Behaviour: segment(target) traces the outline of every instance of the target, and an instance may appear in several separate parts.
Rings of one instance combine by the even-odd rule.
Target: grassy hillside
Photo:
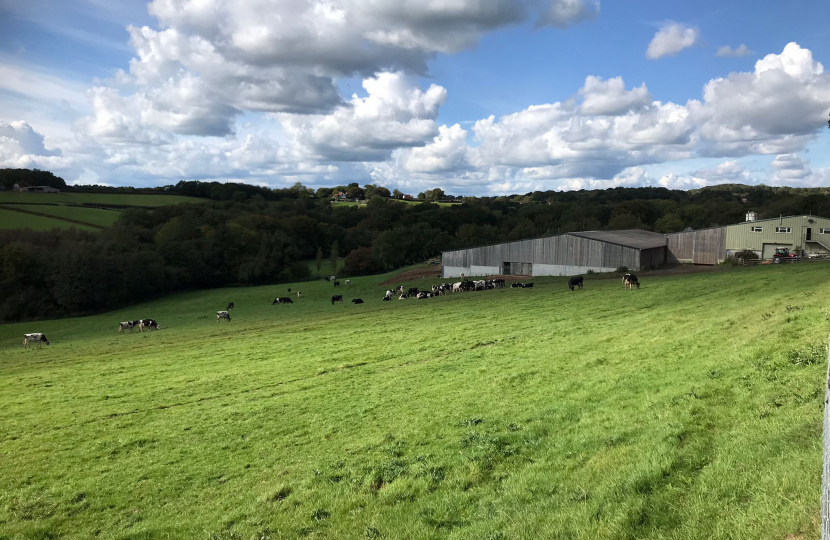
[[[0,208],[0,229],[19,229],[27,228],[40,231],[47,231],[54,228],[67,229],[71,227],[81,230],[98,231],[96,228],[76,223],[72,223],[64,220],[18,212],[11,210]]]
[[[54,194],[18,193],[6,191],[0,193],[0,204],[26,203],[31,204],[43,203],[76,205],[91,204],[103,204],[152,207],[184,203],[197,203],[204,202],[204,199],[175,195],[100,193],[64,193]]]
[[[107,209],[80,207],[68,205],[55,206],[47,205],[9,205],[10,207],[43,214],[47,214],[56,218],[81,221],[102,227],[108,227],[115,223],[120,215],[119,211]]]
[[[331,285],[322,281],[292,285],[304,297],[288,307],[270,305],[288,286],[203,291],[177,295],[118,312],[86,318],[0,326],[0,538],[327,538],[621,539],[818,538],[822,415],[830,278],[825,264],[760,267],[686,276],[642,278],[643,289],[625,292],[617,279],[587,280],[584,291],[568,293],[562,278],[536,279],[536,287],[458,294],[432,300],[380,302],[385,276],[355,279],[344,304],[330,305]],[[161,331],[117,335],[119,320],[157,317]],[[21,348],[23,332],[44,331],[53,343],[39,351]],[[216,324],[214,312],[234,300],[233,322]],[[354,295],[365,299],[364,306],[347,302]]]

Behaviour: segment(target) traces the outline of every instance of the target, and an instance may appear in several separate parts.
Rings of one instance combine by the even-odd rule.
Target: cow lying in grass
[[[279,304],[291,304],[294,302],[288,297],[278,297],[280,298],[276,298],[273,302],[272,305]]]
[[[223,319],[228,321],[229,322],[232,320],[228,311],[217,311],[216,316],[217,314],[217,323],[219,323]]]
[[[31,333],[27,334],[24,334],[24,348],[29,348],[29,343],[37,343],[39,349],[41,347],[42,343],[46,343],[47,346],[49,346],[49,342],[45,334],[39,333]]]
[[[570,291],[574,291],[575,288],[582,289],[583,287],[583,276],[574,276],[569,279],[568,283],[568,287]]]
[[[636,275],[632,274],[624,274],[623,279],[624,289],[632,289],[632,291],[635,287],[638,289],[640,288],[640,284],[638,279]]]
[[[364,303],[362,299],[358,298],[356,298],[351,301],[354,304],[362,304]]]
[[[127,321],[119,323],[119,328],[118,333],[122,333],[126,330],[130,330],[130,333],[134,328],[139,326],[139,321],[135,320],[137,321]]]

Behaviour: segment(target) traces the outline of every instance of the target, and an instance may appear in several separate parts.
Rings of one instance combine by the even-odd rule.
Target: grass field
[[[81,230],[97,231],[98,229],[91,227],[58,219],[28,214],[0,208],[0,229],[20,229],[27,228],[40,231],[47,231],[54,228],[65,229],[72,227]]]
[[[381,302],[383,276],[357,278],[352,288],[341,287],[346,303],[330,305],[332,286],[322,281],[290,285],[304,297],[288,307],[270,305],[288,286],[214,290],[181,294],[92,318],[0,325],[0,538],[409,539],[818,539],[822,416],[827,335],[830,330],[830,267],[819,263],[746,268],[696,275],[641,278],[643,289],[625,292],[618,279],[586,279],[585,290],[567,293],[563,278],[535,279],[536,287],[457,294],[430,300]],[[118,321],[154,316],[162,326],[160,331],[117,335]],[[45,331],[52,346],[24,351],[22,333]],[[234,300],[233,322],[216,324],[214,312]],[[359,295],[365,305],[348,303]]]
[[[112,193],[61,193],[55,194],[21,193],[2,191],[0,195],[0,204],[28,203],[33,204],[41,203],[74,205],[93,204],[104,204],[152,207],[184,203],[203,203],[205,199],[175,195]]]
[[[115,223],[120,215],[120,211],[105,209],[81,207],[66,205],[57,206],[41,205],[20,205],[19,208],[30,211],[49,215],[59,219],[64,218],[81,221],[104,227],[108,227]]]

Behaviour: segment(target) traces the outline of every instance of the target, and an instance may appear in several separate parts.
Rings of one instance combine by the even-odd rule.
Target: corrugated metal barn
[[[688,231],[666,235],[667,243],[667,262],[671,264],[689,263],[696,264],[713,265],[724,261],[726,257],[726,226],[713,228]]]
[[[630,230],[574,232],[555,236],[511,242],[446,252],[442,253],[443,277],[473,276],[500,275],[555,276],[583,274],[590,270],[597,272],[611,272],[622,266],[633,270],[666,263],[666,235],[635,229]]]

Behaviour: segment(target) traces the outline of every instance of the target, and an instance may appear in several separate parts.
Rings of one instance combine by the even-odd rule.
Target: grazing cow
[[[623,276],[623,283],[625,289],[632,289],[636,287],[638,289],[640,288],[640,284],[638,279],[636,275],[628,273]]]
[[[391,296],[384,296],[382,300],[383,301],[389,301],[391,300]]]
[[[342,295],[335,295],[331,297],[331,302],[333,306],[335,302],[343,302],[343,298]]]
[[[419,291],[420,290],[416,287],[412,287],[408,289],[407,294],[409,296],[417,295]]]
[[[334,281],[333,284],[334,282],[334,287],[338,287],[340,286],[340,282],[338,281]]]
[[[217,323],[218,323],[223,319],[227,320],[229,322],[232,320],[228,311],[217,311],[216,316],[217,314]]]
[[[279,304],[292,304],[293,302],[290,297],[278,297],[273,301],[272,305]]]
[[[144,319],[139,321],[139,328],[140,332],[143,332],[143,329],[146,328],[149,330],[158,330],[161,328],[156,321],[152,319]]]
[[[351,281],[347,279],[346,281],[345,279],[345,285],[347,286],[351,286]]]
[[[533,288],[534,284],[532,283],[524,283],[523,285],[522,283],[522,288]]]
[[[301,296],[301,291],[297,291],[297,298],[300,299],[302,295]]]
[[[234,308],[234,303],[232,302],[230,302],[227,306],[226,310],[228,311],[232,311]]]
[[[364,303],[362,299],[358,298],[356,298],[351,301],[354,304],[362,304]]]
[[[466,292],[475,290],[475,285],[473,281],[469,280],[466,280],[461,282],[461,290]]]
[[[511,284],[511,288],[522,288],[523,286],[524,285],[520,282],[515,282]]]
[[[24,334],[24,348],[29,348],[29,343],[37,343],[39,349],[41,347],[42,343],[46,343],[47,346],[49,346],[49,342],[45,334],[39,333],[31,333],[27,334]]]
[[[123,333],[126,330],[130,330],[130,333],[133,329],[133,328],[138,326],[139,325],[139,321],[127,321],[119,323],[119,333]]]
[[[486,286],[486,282],[483,280],[478,280],[473,282],[474,286],[474,290],[485,290]]]
[[[574,291],[577,287],[582,290],[583,286],[583,276],[574,276],[569,279],[568,283],[568,287],[570,291]]]
[[[405,294],[401,294],[398,299],[401,300],[405,300],[407,299],[407,295]]]
[[[505,286],[505,281],[502,277],[497,279],[493,280],[495,287],[496,288],[504,288]]]

